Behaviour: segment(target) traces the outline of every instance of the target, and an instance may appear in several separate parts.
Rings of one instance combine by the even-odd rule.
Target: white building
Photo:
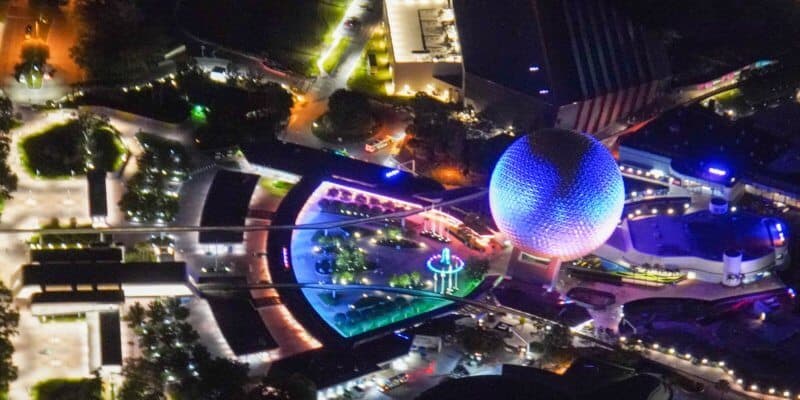
[[[460,99],[462,67],[462,58],[451,0],[385,0],[384,5],[384,19],[387,23],[390,41],[390,53],[393,89],[394,94],[409,95],[419,92],[425,92],[444,101],[455,101]]]

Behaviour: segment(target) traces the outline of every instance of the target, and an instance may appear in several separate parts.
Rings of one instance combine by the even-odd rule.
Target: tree
[[[38,400],[102,400],[102,381],[97,373],[94,378],[76,379],[53,379],[40,382],[32,387],[33,397]]]
[[[295,373],[289,374],[281,370],[271,370],[268,376],[263,379],[261,384],[259,385],[248,394],[247,400],[313,400],[317,399],[317,388],[315,383],[309,378],[299,373]]]
[[[223,400],[237,400],[244,399],[245,393],[243,389],[247,381],[248,366],[244,364],[222,358],[212,357],[204,346],[198,343],[199,335],[187,321],[190,312],[176,297],[152,302],[146,309],[135,304],[126,315],[125,320],[136,334],[139,346],[142,350],[142,357],[128,360],[123,371],[125,381],[120,391],[120,400],[160,400],[166,398],[178,399]]]
[[[164,392],[164,384],[162,372],[156,364],[150,361],[140,358],[127,359],[121,372],[124,378],[124,382],[119,391],[118,396],[120,400],[162,400],[166,399]]]
[[[468,353],[481,354],[490,354],[500,349],[503,344],[502,340],[495,332],[483,329],[475,328],[467,328],[458,333],[458,338],[460,343]]]
[[[469,258],[466,262],[465,268],[467,276],[471,279],[475,280],[482,279],[484,275],[488,272],[490,265],[488,259],[484,258]]]
[[[13,105],[10,99],[6,96],[0,95],[0,132],[4,133],[8,133],[14,125],[13,110]],[[4,153],[7,154],[7,151]]]
[[[19,321],[19,314],[16,310],[13,304],[12,293],[1,280],[0,283],[0,393],[7,393],[9,389],[9,383],[17,378],[17,367],[13,365],[11,357],[14,351],[10,338],[18,333],[17,329]]]
[[[422,280],[420,272],[416,271],[414,271],[409,274],[410,282],[410,284],[415,287],[419,287],[421,284]]]
[[[149,11],[152,1],[142,0],[133,1],[127,0],[77,0],[74,8],[81,22],[77,42],[70,50],[71,56],[80,67],[84,69],[91,80],[108,80],[112,81],[126,79],[142,75],[155,66],[168,42],[165,33],[166,29],[164,16],[160,13]]]
[[[361,93],[343,89],[339,89],[330,96],[328,104],[328,111],[323,118],[322,123],[323,127],[316,132],[325,140],[340,139],[343,141],[349,141],[362,139],[371,135],[374,122],[371,106],[367,97]]]

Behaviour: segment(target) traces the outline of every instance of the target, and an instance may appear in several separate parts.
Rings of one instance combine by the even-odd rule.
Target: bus
[[[369,141],[365,145],[365,150],[370,153],[378,151],[389,146],[392,142],[392,138],[388,136],[382,136],[384,137],[375,138]]]

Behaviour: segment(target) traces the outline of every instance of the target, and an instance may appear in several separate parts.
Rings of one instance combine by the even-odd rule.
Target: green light
[[[191,113],[192,119],[201,122],[205,122],[207,117],[207,113],[210,111],[209,108],[202,105],[197,104],[192,107]]]

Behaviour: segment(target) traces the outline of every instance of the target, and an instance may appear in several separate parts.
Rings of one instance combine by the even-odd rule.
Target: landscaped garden
[[[109,125],[98,120],[86,129],[89,135],[84,135],[84,129],[80,120],[76,119],[66,123],[49,127],[43,131],[27,136],[20,141],[20,155],[22,159],[22,164],[30,175],[43,178],[64,178],[77,175],[83,175],[87,169],[94,169],[106,171],[114,171],[120,168],[125,160],[126,150],[119,137],[118,133]]]
[[[460,273],[449,281],[447,288],[437,289],[433,271],[426,267],[428,261],[442,250],[443,243],[420,235],[423,217],[413,215],[404,222],[394,218],[388,220],[369,222],[342,228],[323,229],[316,231],[294,231],[292,242],[292,267],[297,282],[326,282],[330,283],[390,286],[398,289],[437,290],[461,297],[469,295],[482,281],[489,268],[488,259],[476,258],[479,254],[458,242],[451,243],[455,255],[469,256]],[[438,309],[452,303],[447,300],[420,297],[379,290],[338,290],[302,289],[311,305],[327,323],[344,337],[351,337]],[[298,217],[297,223],[328,222],[395,212],[409,208],[410,204],[383,196],[342,187],[323,184],[311,199],[317,206]]]

